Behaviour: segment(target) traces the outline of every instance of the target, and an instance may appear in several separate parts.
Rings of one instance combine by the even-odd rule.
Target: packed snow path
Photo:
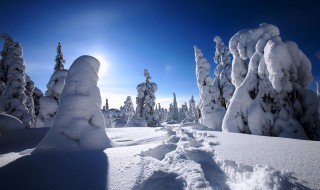
[[[189,190],[196,189],[310,189],[294,177],[292,173],[280,171],[274,169],[268,166],[256,165],[253,166],[240,164],[236,161],[223,159],[215,155],[214,147],[220,144],[215,140],[215,136],[208,132],[201,132],[193,130],[192,127],[182,128],[175,128],[171,129],[168,126],[164,129],[167,130],[169,135],[164,141],[164,143],[152,149],[141,153],[143,166],[141,174],[134,189],[163,189],[170,190],[185,189]]]
[[[0,189],[86,189],[119,190],[127,189],[142,190],[150,189],[154,190],[204,189],[319,189],[320,185],[320,157],[319,142],[290,139],[208,131],[206,127],[198,124],[191,123],[182,125],[167,125],[163,128],[136,127],[105,129],[112,142],[112,147],[101,151],[81,151],[70,153],[29,155],[33,149],[45,135],[48,128],[22,130],[0,136]]]

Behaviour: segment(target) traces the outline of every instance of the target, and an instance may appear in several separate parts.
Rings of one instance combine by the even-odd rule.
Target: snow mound
[[[127,123],[127,121],[121,118],[117,118],[113,120],[112,119],[111,126],[113,128],[117,128],[124,127]]]
[[[129,119],[127,123],[124,127],[146,127],[148,126],[147,122],[139,117],[140,116],[135,115]]]
[[[15,131],[25,129],[23,123],[18,119],[10,115],[4,113],[0,113],[0,136],[4,134],[9,133],[13,131]]]
[[[65,81],[65,85],[61,94],[59,107],[51,129],[48,134],[36,148],[35,152],[50,150],[69,151],[74,151],[98,149],[104,149],[109,147],[110,143],[107,135],[106,137],[104,119],[100,110],[101,104],[101,100],[99,88],[97,86],[98,76],[98,72],[100,64],[98,60],[90,56],[81,56],[74,61],[69,70]]]

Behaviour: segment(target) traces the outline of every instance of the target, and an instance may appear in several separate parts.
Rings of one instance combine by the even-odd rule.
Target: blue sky
[[[0,4],[1,32],[7,33],[21,43],[24,49],[24,56],[27,72],[34,81],[37,87],[44,91],[53,71],[56,47],[59,40],[62,44],[62,49],[66,62],[65,67],[68,68],[76,58],[84,54],[96,56],[102,62],[104,71],[101,75],[99,85],[103,99],[108,98],[111,107],[119,108],[128,95],[136,97],[136,85],[144,81],[143,69],[147,68],[151,75],[152,81],[158,84],[158,91],[156,92],[157,102],[161,102],[163,107],[167,107],[172,100],[172,93],[176,92],[179,105],[189,100],[192,95],[198,96],[199,92],[196,84],[193,45],[198,45],[212,66],[212,75],[215,65],[212,58],[215,50],[213,40],[214,36],[219,35],[227,43],[233,34],[243,29],[256,27],[261,23],[271,23],[279,27],[283,40],[295,41],[312,62],[314,80],[320,80],[319,73],[320,61],[315,57],[315,52],[320,49],[320,4],[316,0],[306,1],[235,1],[191,1],[187,0],[173,1],[166,0],[124,1],[119,0],[83,1],[32,1],[2,0]],[[314,88],[314,84],[309,87]]]

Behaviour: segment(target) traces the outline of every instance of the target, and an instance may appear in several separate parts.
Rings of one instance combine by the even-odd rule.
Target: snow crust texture
[[[74,61],[69,70],[65,82],[65,86],[62,91],[60,98],[60,104],[51,129],[48,134],[35,150],[35,152],[50,150],[69,151],[73,151],[97,149],[104,149],[109,147],[109,140],[105,132],[104,118],[100,110],[101,104],[101,100],[99,88],[97,87],[98,75],[97,76],[100,64],[98,60],[90,56],[82,56]]]

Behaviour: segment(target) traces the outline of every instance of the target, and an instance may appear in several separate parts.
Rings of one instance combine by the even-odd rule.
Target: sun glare
[[[98,74],[99,78],[101,78],[105,76],[107,72],[108,64],[106,59],[105,56],[100,55],[102,54],[94,54],[93,56],[97,59],[99,60],[100,64],[100,68]]]

